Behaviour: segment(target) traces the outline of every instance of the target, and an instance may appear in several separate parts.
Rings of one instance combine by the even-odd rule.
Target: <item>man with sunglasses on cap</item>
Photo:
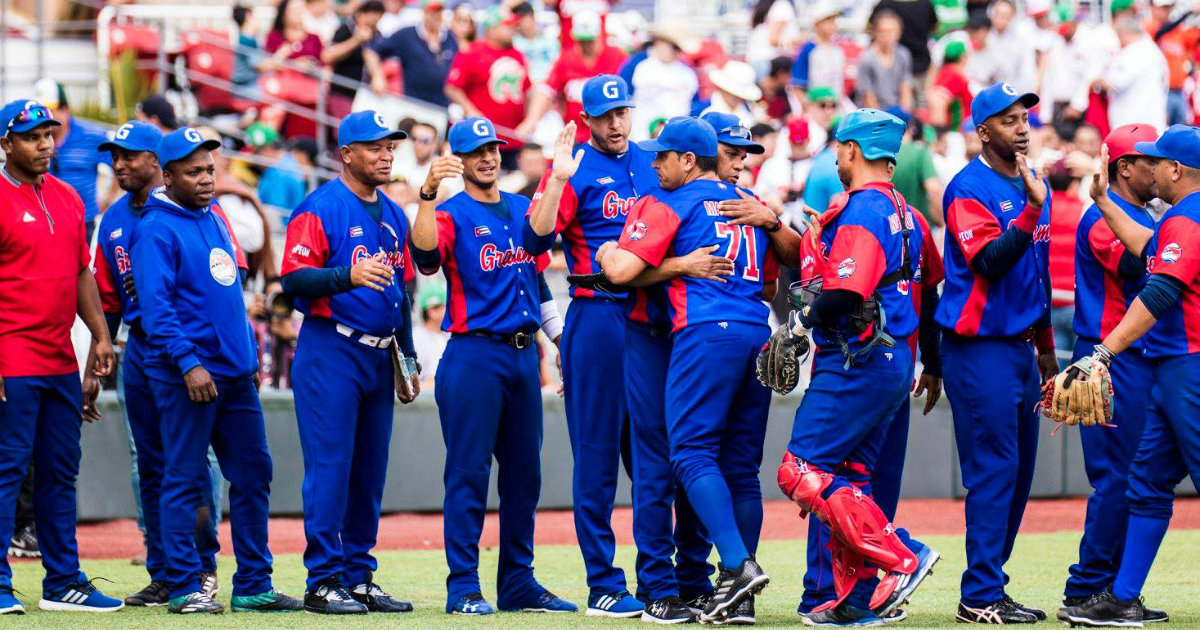
[[[770,393],[752,378],[754,358],[768,335],[766,297],[772,296],[779,269],[767,247],[767,233],[759,228],[731,226],[714,209],[721,200],[738,198],[734,187],[717,178],[717,134],[710,124],[697,118],[677,117],[668,122],[657,139],[640,144],[641,149],[657,154],[654,163],[663,192],[639,200],[632,209],[617,247],[607,247],[600,262],[612,283],[637,283],[647,270],[665,265],[670,251],[693,251],[714,243],[726,249],[724,256],[734,262],[733,274],[724,282],[686,276],[674,278],[668,286],[668,317],[672,324],[672,345],[665,392],[665,413],[672,469],[721,556],[721,569],[712,595],[700,615],[700,621],[726,623],[741,603],[764,588],[770,580],[754,560],[762,522],[762,495],[758,480]]]
[[[267,612],[301,610],[301,602],[273,589],[267,528],[272,462],[267,445],[264,418],[256,385],[257,351],[243,301],[235,244],[226,225],[213,210],[214,164],[211,152],[220,146],[217,140],[205,140],[195,129],[184,127],[164,136],[156,152],[165,185],[151,193],[130,245],[135,287],[147,343],[145,369],[160,417],[164,464],[160,514],[166,579],[170,584],[168,610],[173,613],[220,613],[225,609],[202,590],[200,561],[194,537],[195,514],[210,486],[208,448],[214,448],[224,477],[230,482],[229,498],[237,571],[233,577],[232,610]]]
[[[1102,583],[1100,591],[1075,602],[1065,601],[1057,616],[1072,625],[1136,627],[1169,619],[1165,612],[1147,608],[1142,601],[1142,589],[1169,526],[1176,487],[1190,473],[1195,484],[1200,466],[1197,396],[1200,388],[1193,331],[1198,318],[1197,297],[1199,277],[1196,254],[1200,241],[1200,128],[1175,124],[1154,141],[1139,141],[1118,151],[1106,146],[1101,154],[1136,152],[1135,162],[1148,161],[1153,182],[1150,192],[1172,206],[1153,228],[1122,204],[1102,195],[1106,174],[1098,173],[1092,196],[1124,252],[1144,260],[1149,278],[1089,357],[1109,366],[1113,375],[1114,418],[1116,427],[1096,427],[1124,436],[1130,397],[1147,405],[1139,442],[1128,466],[1127,486],[1128,520],[1109,551],[1121,550],[1109,558],[1111,585]],[[1127,369],[1139,365],[1149,373],[1131,378]],[[1138,165],[1125,164],[1128,174],[1140,180]],[[1090,501],[1084,541],[1088,543],[1088,527],[1094,524]],[[1149,395],[1138,391],[1145,381],[1151,385]],[[1134,362],[1121,366],[1132,349]],[[1119,388],[1118,373],[1129,392]],[[1080,575],[1072,566],[1072,580]]]
[[[573,491],[575,523],[590,590],[587,615],[611,617],[636,617],[642,614],[645,605],[628,593],[624,572],[614,565],[615,543],[611,520],[622,456],[628,472],[632,464],[625,437],[629,431],[625,399],[595,384],[623,380],[622,355],[610,351],[624,341],[627,293],[610,293],[572,286],[561,349],[566,413],[574,460]],[[553,167],[546,172],[534,196],[526,227],[525,242],[533,256],[549,251],[558,233],[562,234],[567,265],[571,274],[590,274],[599,270],[596,256],[603,243],[619,239],[628,211],[639,196],[657,187],[649,153],[629,143],[633,105],[626,82],[616,75],[597,75],[583,84],[581,123],[588,127],[591,139],[573,152],[569,143],[558,142]],[[573,141],[577,122],[570,121],[560,136]]]
[[[1016,603],[1005,591],[1008,579],[1002,567],[1010,557],[1032,485],[1040,424],[1037,409],[1041,383],[1058,372],[1050,319],[1049,246],[1050,197],[1046,183],[1026,162],[1030,131],[1028,109],[1037,104],[1038,97],[1001,82],[978,93],[972,105],[973,123],[983,151],[951,180],[943,196],[946,219],[945,265],[946,281],[935,320],[944,328],[942,347],[946,392],[951,404],[962,479],[968,492],[965,505],[967,568],[962,577],[957,620],[968,623],[1032,623],[1045,618],[1045,612]]]
[[[340,123],[338,134],[343,175],[315,190],[294,212],[288,225],[282,276],[284,292],[297,298],[297,308],[306,315],[291,370],[305,468],[303,488],[306,541],[305,563],[308,573],[305,609],[312,613],[335,614],[412,611],[412,604],[391,597],[371,580],[378,563],[370,553],[376,541],[393,425],[393,392],[407,405],[420,393],[419,371],[412,339],[411,300],[404,284],[414,276],[407,248],[409,226],[402,209],[378,189],[389,182],[396,141],[407,137],[407,133],[388,127],[375,111],[353,112]],[[403,358],[397,375],[392,356],[398,345]]]
[[[7,158],[0,176],[0,290],[7,306],[0,310],[0,507],[0,541],[12,538],[18,493],[32,459],[38,460],[34,475],[34,509],[46,575],[39,609],[106,613],[124,607],[120,601],[100,593],[80,570],[76,542],[76,478],[79,469],[82,420],[95,421],[98,415],[84,412],[79,369],[69,333],[78,313],[92,334],[97,376],[106,376],[113,367],[114,353],[95,282],[85,234],[83,201],[71,187],[48,173],[54,149],[53,127],[57,125],[49,110],[35,101],[17,100],[0,108],[0,148]],[[22,603],[14,597],[7,555],[0,560],[0,614],[25,612]]]
[[[110,333],[114,338],[123,320],[130,328],[121,357],[120,372],[121,403],[127,417],[134,457],[133,477],[146,547],[146,569],[152,579],[149,585],[124,600],[128,606],[160,606],[169,604],[169,585],[166,578],[162,543],[160,505],[164,462],[159,416],[145,371],[146,339],[133,286],[131,242],[152,191],[162,185],[162,171],[155,154],[164,134],[148,122],[130,121],[119,127],[113,139],[100,145],[100,150],[110,152],[117,184],[127,193],[109,207],[101,217],[95,262],[95,275]],[[216,573],[219,544],[217,537],[218,510],[213,492],[203,492],[202,499],[209,516],[197,529],[196,543],[201,565],[201,585],[210,597],[215,597],[218,586]],[[93,410],[100,386],[97,378],[84,374],[85,411]]]
[[[1152,125],[1140,123],[1115,128],[1104,140],[1101,155],[1106,168],[1104,176],[1094,178],[1092,188],[1097,203],[1085,212],[1076,231],[1076,276],[1074,329],[1077,335],[1072,362],[1091,355],[1100,340],[1110,334],[1147,282],[1145,252],[1128,251],[1105,218],[1111,214],[1115,225],[1129,224],[1139,226],[1138,233],[1155,229],[1155,218],[1145,206],[1157,196],[1154,190],[1154,160],[1136,150],[1137,142],[1154,142],[1159,135]],[[1115,577],[1129,517],[1128,470],[1142,436],[1150,403],[1153,363],[1144,355],[1145,345],[1140,340],[1113,360],[1109,368],[1114,382],[1114,427],[1079,427],[1085,470],[1093,490],[1089,500],[1078,562],[1070,567],[1061,610],[1085,603],[1088,599],[1104,591]],[[1146,609],[1146,613],[1166,619],[1165,612]]]
[[[497,611],[483,596],[479,578],[479,542],[483,528],[492,459],[499,463],[500,533],[496,602],[500,610],[519,612],[576,612],[579,607],[554,595],[536,580],[533,569],[535,513],[541,490],[540,454],[543,430],[543,412],[535,337],[538,327],[555,343],[562,334],[561,320],[541,273],[550,261],[548,255],[531,253],[523,226],[529,202],[525,197],[499,191],[500,145],[493,123],[485,118],[465,118],[448,131],[449,152],[435,160],[419,192],[420,201],[412,232],[413,257],[422,273],[432,275],[442,268],[447,280],[448,302],[443,329],[452,334],[438,367],[435,393],[446,450],[443,517],[448,567],[446,614],[489,615]],[[466,190],[436,206],[437,192],[445,179],[462,176]]]

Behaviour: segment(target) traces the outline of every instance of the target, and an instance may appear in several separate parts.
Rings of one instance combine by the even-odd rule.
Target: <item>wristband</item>
[[[437,194],[436,189],[434,192],[427,196],[425,192],[424,186],[421,186],[418,191],[419,196],[421,200],[428,201],[432,201],[436,200]]]
[[[1014,220],[1013,225],[1018,229],[1024,232],[1032,234],[1036,228],[1039,219],[1041,214],[1041,208],[1027,204],[1018,217]]]
[[[782,228],[783,224],[781,218],[777,217],[776,224],[772,227],[764,230],[769,233],[773,233],[777,232]]]

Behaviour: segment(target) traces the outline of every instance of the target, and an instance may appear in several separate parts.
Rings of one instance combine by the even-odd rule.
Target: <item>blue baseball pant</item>
[[[1139,597],[1172,516],[1176,486],[1190,475],[1194,485],[1200,483],[1200,360],[1200,354],[1189,354],[1157,360],[1152,374],[1153,390],[1142,437],[1129,469],[1128,481],[1129,523],[1121,559],[1112,592],[1119,598],[1128,599]]]
[[[651,601],[674,595],[690,599],[711,591],[710,576],[714,569],[707,561],[711,545],[686,495],[676,482],[671,468],[665,411],[665,389],[660,379],[666,376],[671,356],[671,341],[667,330],[656,331],[644,324],[629,322],[625,329],[624,358],[625,390],[629,412],[634,475],[633,500],[633,534],[638,549],[637,562],[638,598]],[[674,529],[672,525],[672,502],[674,502]]]
[[[972,339],[946,333],[942,343],[945,390],[951,405],[962,482],[967,491],[965,504],[967,568],[961,579],[961,602],[968,606],[983,607],[1002,599],[1009,578],[1002,568],[1011,555],[1032,485],[1038,440],[1039,420],[1035,407],[1040,397],[1040,380],[1032,343],[1019,338]]]
[[[733,570],[757,549],[762,522],[762,490],[758,479],[771,394],[755,377],[755,359],[770,333],[766,325],[735,322],[693,324],[674,334],[665,395],[666,418],[672,468],[719,553],[723,565]]]
[[[1129,467],[1140,442],[1146,421],[1146,413],[1150,403],[1152,364],[1137,349],[1129,349],[1115,357],[1110,368],[1114,387],[1114,426],[1079,427],[1084,456],[1084,466],[1093,491],[1088,500],[1084,532],[1080,543],[1079,562],[1071,566],[1064,593],[1064,597],[1086,597],[1101,592],[1110,586],[1116,575],[1128,523],[1129,505],[1127,497]],[[1098,341],[1080,338],[1075,345],[1072,362],[1092,354]]]
[[[163,581],[167,579],[161,532],[161,518],[160,507],[164,459],[159,417],[148,378],[144,370],[143,340],[130,333],[119,369],[119,394],[130,432],[133,461],[133,483],[146,545],[146,569],[152,581]],[[219,543],[217,528],[221,514],[218,501],[221,478],[210,462],[209,483],[202,488],[201,495],[210,516],[206,527],[195,527],[195,542],[202,572],[216,572]]]
[[[535,346],[519,350],[502,341],[466,335],[451,338],[437,369],[435,395],[447,454],[444,472],[444,539],[449,572],[447,609],[460,597],[481,590],[478,572],[480,536],[483,528],[493,455],[499,467],[498,478],[500,541],[497,575],[497,605],[503,609],[522,607],[543,591],[533,575],[533,544],[535,513],[541,489],[540,453],[543,433],[543,417],[537,353]]]
[[[625,396],[615,395],[600,383],[624,383],[622,356],[616,350],[624,344],[627,310],[624,301],[582,298],[572,301],[567,311],[560,345],[564,383],[564,404],[574,461],[573,476],[573,507],[576,532],[586,569],[588,584],[593,597],[626,591],[625,573],[613,564],[616,544],[611,521],[622,457],[630,477],[629,432]]]
[[[51,376],[5,377],[4,384],[7,402],[0,401],[0,507],[0,540],[11,540],[14,528],[14,516],[19,490],[29,468],[31,458],[35,459],[33,504],[35,524],[46,574],[42,584],[45,593],[54,593],[88,578],[80,571],[76,539],[76,482],[81,454],[82,394],[80,373]],[[6,553],[0,557],[0,586],[11,586],[12,571]]]
[[[237,569],[232,578],[234,596],[251,596],[271,590],[272,557],[268,547],[268,515],[272,463],[266,440],[265,425],[260,399],[252,377],[234,380],[214,379],[218,395],[214,402],[193,403],[182,381],[171,383],[151,378],[150,384],[160,416],[164,461],[160,514],[167,580],[171,584],[170,597],[178,597],[201,590],[198,575],[201,565],[195,542],[195,513],[211,489],[207,454],[210,444],[216,452],[223,474],[229,482],[230,516]]]
[[[292,381],[305,473],[302,488],[306,542],[304,561],[308,571],[307,588],[311,590],[332,577],[349,587],[368,582],[378,563],[371,553],[376,542],[392,432],[395,389],[389,348],[371,348],[338,333],[334,322],[321,318],[308,318],[300,331],[292,371]]]

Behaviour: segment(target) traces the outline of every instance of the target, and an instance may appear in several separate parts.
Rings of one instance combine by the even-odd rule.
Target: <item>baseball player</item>
[[[543,426],[537,350],[532,346],[539,326],[553,342],[561,337],[561,320],[539,271],[548,263],[548,256],[533,256],[525,246],[524,226],[529,202],[523,197],[499,191],[500,145],[492,122],[482,118],[467,118],[453,125],[448,133],[450,153],[435,160],[419,193],[421,199],[413,227],[411,242],[417,267],[428,276],[442,269],[447,280],[448,302],[443,329],[452,334],[438,367],[435,394],[446,448],[444,517],[445,547],[449,569],[446,613],[481,616],[497,611],[483,598],[478,573],[478,544],[484,522],[492,457],[499,463],[500,542],[496,605],[505,611],[576,612],[577,606],[554,595],[535,580],[532,563],[535,512],[541,488],[540,454]],[[443,179],[462,175],[466,189],[435,208],[437,192]]]
[[[1004,591],[1008,579],[1002,567],[1011,555],[1032,483],[1038,433],[1039,372],[1044,380],[1057,372],[1049,310],[1049,195],[1045,182],[1026,165],[1024,154],[1029,144],[1028,111],[1039,99],[1001,82],[980,92],[972,105],[973,123],[983,151],[951,180],[944,194],[947,224],[944,252],[946,280],[935,320],[943,327],[943,364],[946,391],[951,403],[962,481],[968,492],[965,505],[967,568],[962,577],[957,620],[970,623],[1031,623],[1045,618],[1045,612],[1018,604]]]
[[[615,542],[611,521],[621,458],[630,466],[626,400],[594,384],[624,380],[621,355],[610,350],[623,344],[627,310],[625,293],[599,294],[589,289],[572,287],[561,347],[566,415],[574,459],[573,498],[576,532],[585,563],[589,588],[588,615],[611,617],[637,617],[644,611],[644,604],[628,594],[623,570],[614,566]],[[595,254],[603,243],[618,240],[630,207],[640,195],[657,187],[650,154],[628,143],[631,103],[627,83],[617,75],[599,75],[587,81],[582,88],[583,122],[591,129],[591,140],[577,150],[572,172],[550,169],[544,176],[534,196],[528,223],[530,253],[536,256],[549,250],[557,233],[562,233],[567,266],[571,274],[589,274],[598,270]],[[634,522],[635,537],[650,524]],[[566,127],[574,133],[576,124],[571,120]]]
[[[194,540],[195,513],[209,484],[208,448],[211,443],[230,487],[229,495],[237,570],[233,577],[233,611],[286,611],[303,609],[301,602],[271,588],[271,555],[267,545],[268,502],[272,468],[261,405],[256,386],[257,362],[256,349],[243,301],[233,241],[226,226],[211,209],[214,186],[214,165],[211,151],[219,147],[219,141],[205,139],[193,128],[182,128],[165,135],[156,152],[165,184],[147,199],[145,215],[132,235],[131,252],[135,290],[146,338],[145,369],[159,414],[164,463],[160,508],[162,540],[170,599],[168,610],[174,613],[220,613],[225,609],[201,590],[199,571],[201,567]]]
[[[284,292],[298,298],[297,307],[307,316],[300,332],[292,375],[305,469],[303,488],[306,538],[305,564],[308,571],[305,611],[326,614],[412,611],[411,603],[395,599],[372,581],[378,563],[371,553],[376,541],[393,425],[393,390],[404,404],[415,399],[421,387],[412,340],[411,301],[404,284],[414,276],[407,249],[408,223],[402,208],[377,189],[389,182],[395,142],[408,134],[388,127],[376,112],[368,110],[349,114],[338,127],[339,155],[344,168],[340,177],[318,188],[295,209],[287,228],[286,256],[282,268]],[[394,343],[414,367],[406,373],[403,365],[393,365]]]
[[[126,193],[106,210],[100,220],[95,259],[95,275],[110,333],[114,338],[122,320],[130,327],[120,366],[124,408],[134,446],[137,477],[136,490],[143,522],[146,547],[146,567],[152,582],[139,592],[124,598],[127,606],[166,606],[169,600],[160,528],[160,507],[163,455],[158,415],[145,371],[146,340],[133,290],[133,272],[130,253],[131,239],[152,191],[162,184],[161,171],[155,153],[164,134],[155,126],[141,121],[130,121],[121,126],[113,139],[100,145],[99,150],[110,152],[116,182]],[[218,583],[216,557],[219,547],[216,529],[206,520],[203,527],[211,531],[198,530],[195,540],[200,559],[202,591],[215,598]],[[99,381],[89,373],[84,374],[85,409],[92,408],[100,387]],[[217,509],[211,491],[201,492],[211,513]]]
[[[1200,244],[1200,143],[1200,128],[1173,124],[1156,142],[1137,142],[1132,149],[1152,162],[1153,194],[1172,206],[1152,230],[1100,200],[1098,205],[1127,252],[1142,252],[1147,259],[1148,281],[1109,334],[1096,347],[1088,361],[1113,365],[1144,337],[1143,355],[1152,365],[1149,405],[1140,442],[1129,466],[1127,498],[1129,504],[1127,530],[1111,587],[1059,612],[1059,618],[1073,625],[1139,627],[1148,622],[1166,621],[1166,613],[1148,610],[1141,601],[1141,592],[1169,524],[1176,485],[1190,474],[1195,484],[1200,466],[1200,440],[1196,428],[1200,410],[1196,403],[1200,385],[1194,329],[1200,314],[1200,257],[1195,256]]]
[[[745,599],[763,589],[770,580],[753,558],[762,522],[761,489],[757,478],[771,393],[752,379],[751,365],[767,334],[767,307],[762,300],[771,296],[778,270],[762,229],[728,225],[715,209],[721,200],[739,198],[734,188],[716,177],[717,134],[710,124],[696,118],[678,117],[668,122],[657,139],[643,143],[640,148],[657,154],[654,163],[664,194],[637,202],[617,247],[607,249],[600,263],[612,281],[621,284],[632,282],[649,267],[661,266],[670,251],[689,251],[717,244],[725,249],[724,256],[734,261],[734,273],[725,283],[684,276],[672,279],[668,288],[669,313],[672,324],[672,347],[664,398],[672,468],[721,556],[721,569],[711,598],[700,616],[702,621],[725,621]]]
[[[7,157],[0,176],[0,291],[5,304],[0,314],[0,540],[12,539],[17,496],[32,459],[36,458],[33,503],[45,575],[39,609],[105,613],[123,608],[122,602],[99,592],[80,569],[76,541],[76,478],[79,469],[82,420],[99,419],[92,409],[84,414],[79,369],[69,335],[77,313],[91,331],[97,360],[96,376],[104,376],[113,368],[114,352],[90,266],[91,260],[85,235],[83,202],[74,190],[48,173],[54,148],[51,128],[58,125],[47,108],[34,101],[18,100],[0,108],[0,148]],[[7,555],[0,559],[0,614],[24,614],[24,606],[14,595]]]
[[[912,293],[918,291],[924,239],[910,208],[889,181],[906,125],[899,119],[879,110],[861,109],[846,116],[837,128],[839,176],[848,190],[812,228],[803,247],[794,232],[778,230],[772,240],[777,250],[786,239],[794,245],[781,253],[784,263],[797,265],[805,279],[803,305],[771,339],[763,353],[766,357],[790,347],[792,355],[807,353],[810,330],[817,347],[812,378],[794,421],[792,437],[778,474],[781,489],[806,512],[811,512],[829,527],[833,596],[802,615],[807,626],[873,626],[892,616],[920,584],[940,557],[935,550],[899,534],[871,494],[870,481],[895,417],[901,416],[913,378],[913,349],[910,343],[920,321]],[[776,389],[784,394],[796,385],[795,360],[787,377],[760,360],[760,369]],[[801,610],[814,604],[824,585],[810,580]],[[857,419],[850,427],[844,424],[845,416]],[[885,571],[883,580],[876,579],[877,568]],[[881,310],[885,317],[870,315]]]
[[[1105,174],[1093,180],[1093,193],[1098,197],[1097,204],[1087,210],[1079,224],[1076,239],[1075,344],[1073,361],[1092,355],[1099,340],[1109,335],[1146,284],[1145,251],[1127,250],[1104,218],[1107,213],[1138,226],[1137,233],[1146,234],[1154,229],[1155,219],[1145,207],[1154,197],[1154,160],[1136,150],[1137,142],[1153,143],[1159,135],[1150,124],[1131,124],[1113,130],[1104,140]],[[1090,598],[1105,591],[1115,578],[1129,516],[1128,469],[1140,442],[1151,398],[1153,363],[1144,355],[1145,345],[1140,339],[1113,360],[1110,369],[1114,383],[1115,427],[1080,427],[1085,469],[1094,491],[1089,499],[1078,564],[1071,565],[1060,611],[1083,604]],[[1166,621],[1165,612],[1145,608],[1143,614]]]

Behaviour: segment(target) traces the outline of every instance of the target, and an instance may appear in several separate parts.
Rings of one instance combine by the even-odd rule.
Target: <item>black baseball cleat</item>
[[[844,602],[835,607],[800,615],[802,622],[805,626],[822,627],[854,628],[867,627],[876,627],[885,625],[886,621],[869,609],[861,609]]]
[[[169,595],[169,584],[163,581],[151,581],[148,585],[138,592],[125,598],[124,602],[127,606],[136,607],[158,607],[168,605],[170,600]]]
[[[686,600],[685,603],[693,612],[697,617],[704,611],[712,597],[712,593],[711,591]]]
[[[1169,615],[1165,610],[1148,608],[1143,605],[1142,616],[1143,614],[1142,623],[1164,623],[1169,621]]]
[[[1145,609],[1140,599],[1118,600],[1108,589],[1089,598],[1079,606],[1067,607],[1060,611],[1058,617],[1072,627],[1080,626],[1091,627],[1143,627],[1143,613]]]
[[[724,621],[724,625],[755,625],[756,623],[754,596],[752,595],[745,598],[742,602],[738,604]]]
[[[752,557],[744,560],[738,568],[731,570],[721,565],[712,596],[700,618],[701,623],[716,623],[729,616],[744,599],[758,593],[769,584],[769,578]]]
[[[356,585],[349,590],[351,597],[366,606],[370,612],[393,613],[404,613],[413,611],[413,606],[411,602],[395,599],[372,581],[373,575],[369,573],[366,583]]]
[[[970,607],[961,602],[959,603],[956,615],[956,621],[963,623],[990,624],[1032,624],[1037,622],[1037,618],[1033,615],[1017,608],[1005,598],[982,607]]]
[[[13,533],[8,550],[8,555],[19,558],[39,558],[42,556],[35,530],[33,525],[27,525]]]
[[[1015,601],[1012,597],[1006,594],[1005,597],[1009,604],[1022,611],[1032,615],[1039,621],[1043,621],[1047,619],[1047,615],[1045,611],[1035,608],[1027,606]]]
[[[696,613],[690,608],[677,596],[670,596],[648,602],[645,609],[640,616],[641,620],[662,625],[671,625],[695,622],[697,618]]]
[[[314,588],[306,591],[304,598],[304,611],[313,614],[365,614],[369,611],[367,606],[353,598],[343,585],[335,579],[329,579],[320,583]]]

